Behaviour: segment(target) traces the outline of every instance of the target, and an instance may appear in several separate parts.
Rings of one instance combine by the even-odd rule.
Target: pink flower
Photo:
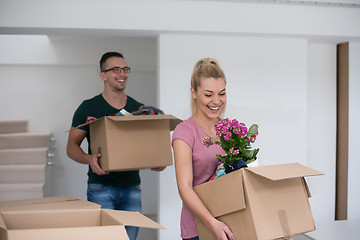
[[[210,138],[207,137],[203,139],[203,142],[206,147],[209,147],[214,144],[213,140]]]
[[[258,131],[257,133],[250,136],[249,141],[251,142],[255,142],[256,138],[257,134],[258,136]]]
[[[230,141],[230,138],[232,135],[231,131],[230,133],[229,131],[224,138],[224,139],[228,141],[229,139]]]

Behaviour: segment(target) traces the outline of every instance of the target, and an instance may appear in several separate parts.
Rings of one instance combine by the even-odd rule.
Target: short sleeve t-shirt
[[[219,145],[213,145],[208,148],[203,144],[203,138],[209,137],[200,127],[192,117],[176,126],[172,138],[172,142],[177,139],[184,141],[192,150],[193,179],[193,186],[196,186],[205,182],[209,180],[214,173],[216,169],[217,165],[219,161],[216,156],[216,154],[224,155],[225,153]],[[191,238],[199,235],[198,234],[194,216],[184,203],[183,204],[181,215],[181,238]]]
[[[73,118],[72,123],[72,127],[78,126],[86,122],[87,117],[101,118],[101,117],[113,115],[119,112],[122,109],[117,109],[108,104],[101,94],[100,94],[92,98],[84,101],[83,101],[75,112]],[[138,170],[132,171],[112,172],[106,175],[99,176],[92,171],[89,166],[88,175],[88,183],[98,183],[106,185],[121,186],[121,187],[137,185],[140,184],[140,178]],[[143,104],[138,102],[134,99],[127,95],[127,101],[124,109],[129,112],[133,112],[138,110]],[[79,128],[88,132],[87,133],[86,138],[88,142],[88,153],[91,154],[90,143],[90,139],[89,128],[87,124],[86,126]]]

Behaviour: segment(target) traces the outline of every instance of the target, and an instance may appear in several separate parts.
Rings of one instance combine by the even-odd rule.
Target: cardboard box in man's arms
[[[182,120],[170,115],[135,115],[133,116],[107,116],[76,127],[78,128],[85,125],[89,125],[90,131],[90,145],[92,153],[101,153],[100,164],[101,168],[105,171],[125,171],[139,169],[147,169],[168,166],[173,164],[171,149],[171,144],[170,133]]]

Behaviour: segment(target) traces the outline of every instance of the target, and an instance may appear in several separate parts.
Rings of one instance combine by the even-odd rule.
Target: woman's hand
[[[214,220],[211,225],[212,229],[211,230],[215,236],[216,238],[216,240],[222,240],[235,239],[235,237],[233,233],[231,231],[227,225],[220,221],[214,218]]]

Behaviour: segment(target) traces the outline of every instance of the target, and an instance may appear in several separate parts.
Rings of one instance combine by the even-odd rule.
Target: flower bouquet
[[[218,122],[215,126],[216,132],[220,139],[220,141],[215,140],[211,138],[207,137],[203,139],[204,144],[207,148],[215,144],[220,145],[226,154],[223,156],[219,154],[216,155],[220,162],[219,172],[212,178],[215,178],[235,170],[245,167],[250,163],[256,160],[258,158],[256,156],[260,149],[251,149],[251,143],[254,143],[258,134],[258,125],[254,124],[248,129],[244,123],[240,123],[235,119],[231,120],[226,118]]]

